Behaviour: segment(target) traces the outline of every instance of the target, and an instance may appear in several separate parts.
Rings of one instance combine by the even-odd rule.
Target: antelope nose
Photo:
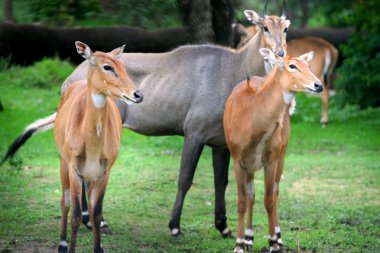
[[[277,56],[282,57],[284,56],[284,51],[282,50],[276,50],[275,53]]]
[[[322,92],[323,90],[323,84],[320,82],[315,82],[314,85],[315,91],[318,92]]]
[[[140,91],[136,91],[135,93],[134,91],[134,95],[133,93],[135,100],[136,98],[136,103],[139,103],[143,101],[143,95]]]

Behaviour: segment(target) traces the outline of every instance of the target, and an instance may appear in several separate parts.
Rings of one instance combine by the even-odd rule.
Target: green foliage
[[[100,4],[98,0],[30,0],[30,12],[33,13],[33,17],[34,21],[40,22],[52,25],[73,25],[76,19],[90,18],[94,17],[96,13],[100,11]]]
[[[62,61],[57,59],[50,59],[48,58],[41,61],[37,62],[33,65],[29,67],[23,68],[16,66],[14,66],[6,70],[6,72],[1,72],[0,76],[4,82],[14,85],[26,88],[31,87],[46,88],[52,88],[58,92],[63,81],[73,70],[74,68],[71,64],[66,61]]]
[[[114,8],[106,8],[101,5],[101,1],[97,0],[32,0],[28,1],[20,0],[14,0],[14,15],[17,23],[29,23],[36,22],[51,26],[73,26],[77,25],[84,26],[101,26],[124,25],[135,26],[150,29],[177,27],[181,25],[176,4],[176,0],[169,0],[165,1],[157,0],[136,0],[110,1],[116,4]],[[2,10],[3,6],[0,4],[0,18],[2,19]]]
[[[371,107],[376,107],[380,106],[380,76],[380,16],[377,14],[380,7],[380,2],[375,0],[363,1],[365,0],[357,0],[353,7],[355,26],[355,30],[350,39],[347,45],[341,47],[345,60],[341,68],[339,69],[340,77],[336,84],[338,91],[338,97],[341,105],[350,104],[355,104],[362,108]]]

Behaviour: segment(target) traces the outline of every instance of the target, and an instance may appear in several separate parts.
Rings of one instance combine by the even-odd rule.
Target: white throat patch
[[[293,92],[283,91],[283,95],[284,101],[288,106],[291,103],[295,95]]]
[[[95,107],[97,107],[99,109],[103,108],[106,102],[106,98],[107,98],[105,95],[97,93],[92,93],[91,95],[93,103],[94,103]]]

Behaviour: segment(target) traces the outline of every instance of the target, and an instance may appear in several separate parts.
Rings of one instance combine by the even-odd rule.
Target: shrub
[[[372,107],[376,107],[380,106],[380,42],[380,17],[377,12],[380,8],[380,1],[374,0],[363,1],[359,0],[354,2],[353,9],[355,24],[355,30],[347,45],[342,46],[341,49],[345,60],[339,69],[340,77],[335,84],[338,91],[337,98],[340,105],[346,105],[348,104],[357,105],[361,108]]]

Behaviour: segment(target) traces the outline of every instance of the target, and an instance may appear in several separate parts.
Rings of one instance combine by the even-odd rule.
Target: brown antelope
[[[338,50],[332,44],[321,38],[315,37],[305,37],[303,38],[294,39],[287,42],[287,48],[286,52],[291,55],[300,55],[310,51],[314,51],[314,56],[310,66],[312,71],[319,79],[324,81],[324,89],[321,94],[322,106],[322,115],[319,123],[324,127],[328,124],[328,108],[329,90],[331,85],[332,73],[336,65],[338,58]],[[235,29],[240,35],[240,42],[237,47],[243,46],[251,37],[257,33],[258,28],[256,25],[245,27],[240,24],[236,24]]]
[[[54,125],[54,137],[60,156],[60,171],[62,190],[61,208],[62,214],[61,232],[58,252],[67,252],[67,219],[70,202],[72,206],[70,252],[75,252],[76,239],[81,219],[82,209],[81,202],[83,181],[89,183],[89,202],[88,206],[94,237],[94,252],[104,252],[100,241],[100,226],[102,211],[102,205],[111,168],[117,157],[121,140],[122,126],[121,117],[112,98],[138,103],[142,102],[142,94],[138,92],[126,72],[124,64],[118,59],[123,52],[124,46],[114,49],[111,53],[97,52],[93,53],[87,45],[77,41],[76,48],[79,54],[89,61],[87,80],[76,81],[65,91],[60,102]]]
[[[229,97],[226,103],[224,115],[224,125],[227,144],[233,158],[238,196],[238,227],[235,252],[242,253],[245,248],[250,249],[253,244],[252,215],[255,195],[253,185],[254,175],[257,170],[264,166],[265,187],[264,204],[267,212],[270,252],[280,252],[282,244],[278,215],[278,204],[279,184],[284,165],[284,158],[290,132],[289,107],[296,92],[309,92],[314,93],[323,91],[323,86],[320,80],[310,71],[309,66],[313,53],[308,53],[297,58],[288,56],[282,61],[277,59],[270,50],[263,47],[260,51],[265,60],[275,65],[271,73],[264,80],[258,77],[252,78],[254,85],[247,81],[238,84]],[[248,205],[248,214],[246,228],[244,232],[244,218]]]

